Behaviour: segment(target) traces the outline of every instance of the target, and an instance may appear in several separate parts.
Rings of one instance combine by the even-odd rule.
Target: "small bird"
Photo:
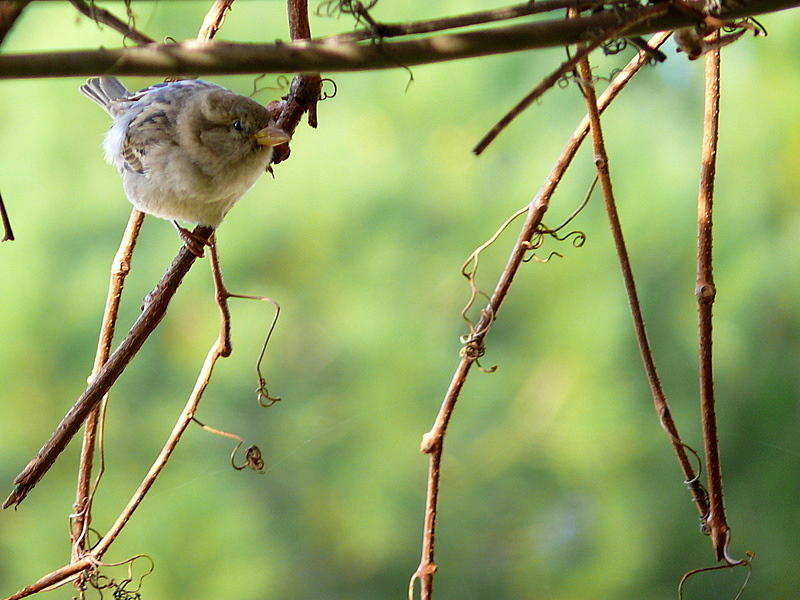
[[[184,80],[157,84],[131,94],[116,77],[104,76],[89,79],[79,90],[107,111],[114,121],[104,140],[105,160],[116,166],[122,175],[125,193],[134,206],[145,213],[173,221],[186,245],[196,254],[202,256],[202,241],[176,222],[183,221],[216,228],[231,208],[269,166],[275,146],[288,142],[291,137],[278,127],[266,108],[253,100],[211,83],[199,80]]]

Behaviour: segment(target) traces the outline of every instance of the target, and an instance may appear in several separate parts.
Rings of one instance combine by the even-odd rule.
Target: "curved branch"
[[[0,55],[0,79],[43,77],[88,76],[100,73],[115,75],[188,76],[204,74],[225,74],[356,71],[394,68],[592,41],[601,32],[616,27],[627,20],[640,20],[653,6],[628,10],[607,10],[585,17],[567,20],[552,20],[397,41],[343,42],[335,37],[268,44],[244,44],[190,41],[174,44],[152,44],[134,48]],[[692,16],[671,8],[666,15],[646,20],[627,31],[625,35],[641,35],[691,26],[695,22]],[[721,15],[727,20],[800,6],[800,0],[753,0]]]

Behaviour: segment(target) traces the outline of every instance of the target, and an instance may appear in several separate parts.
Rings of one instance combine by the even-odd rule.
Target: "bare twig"
[[[214,38],[224,22],[226,15],[231,9],[234,0],[215,0],[214,4],[208,12],[201,27],[197,38],[201,40],[209,40]]]
[[[210,350],[197,381],[196,385],[162,451],[156,459],[142,482],[116,521],[105,535],[94,547],[91,552],[92,557],[99,559],[111,544],[128,521],[147,493],[157,477],[166,464],[185,430],[192,421],[195,410],[209,382],[216,361],[223,355],[224,341],[220,336]]]
[[[197,258],[190,250],[183,246],[174,261],[153,291],[147,296],[142,312],[130,331],[61,422],[51,437],[35,457],[15,480],[16,487],[4,503],[3,508],[18,505],[49,469],[80,427],[90,412],[95,408],[164,317],[170,301],[181,282]],[[197,236],[206,237],[212,232],[210,227],[198,227],[193,231]]]
[[[134,208],[132,212],[121,243],[113,264],[110,284],[92,376],[94,378],[108,359],[112,342],[125,279],[130,269],[131,259],[145,214]],[[86,421],[81,456],[72,530],[72,561],[78,560],[85,552],[85,537],[91,518],[91,500],[89,492],[95,447],[95,442],[98,437],[102,438],[102,430],[99,422],[107,399],[107,393],[99,405],[91,411]],[[88,5],[82,0],[70,0],[80,11],[99,22],[108,24],[135,40],[138,33],[116,17],[92,4]],[[233,0],[218,0],[212,7],[205,19],[198,37],[204,40],[211,39],[218,31]],[[102,453],[99,479],[102,474]],[[144,43],[153,41],[145,37]]]
[[[596,7],[602,4],[602,0],[540,0],[522,4],[472,13],[417,22],[395,23],[377,23],[369,28],[333,36],[327,40],[346,41],[355,41],[373,38],[376,34],[381,38],[388,38],[424,34],[514,19],[535,14],[570,8],[576,8],[584,10]]]
[[[192,421],[201,398],[209,383],[216,361],[230,352],[230,343],[226,338],[229,328],[223,325],[216,341],[209,351],[194,388],[168,439],[143,480],[115,522],[104,536],[88,551],[84,553],[68,566],[52,572],[8,599],[15,600],[50,587],[62,584],[72,579],[81,571],[96,565],[130,519],[163,469],[186,429]],[[194,233],[208,237],[211,233],[210,228],[197,228]],[[213,243],[210,247],[211,260],[218,264],[216,249]],[[187,248],[182,248],[180,255],[191,257],[191,263],[196,257]],[[225,297],[224,290],[217,289],[218,297]],[[113,355],[107,364],[111,364],[114,359]]]
[[[656,409],[662,425],[670,437],[673,448],[677,456],[687,484],[692,492],[693,499],[701,515],[705,514],[707,507],[707,500],[705,492],[699,482],[673,419],[656,367],[646,329],[633,273],[611,184],[607,153],[605,147],[592,77],[587,58],[579,64],[579,70],[582,80],[581,85],[586,99],[593,140],[594,158],[612,234],[623,277],[640,352]]]
[[[51,77],[93,75],[100,72],[112,75],[164,75],[192,76],[204,74],[269,73],[373,70],[432,63],[472,57],[588,42],[625,22],[638,21],[638,16],[654,9],[649,7],[603,11],[577,19],[545,21],[381,43],[361,42],[338,42],[333,38],[262,44],[202,43],[194,40],[172,44],[153,44],[135,48],[0,55],[0,78]],[[665,15],[652,17],[624,32],[628,37],[692,26],[697,21],[694,16],[670,8]],[[731,19],[791,8],[800,5],[800,0],[751,0],[725,11],[724,18]]]
[[[320,72],[306,72],[296,74],[291,83],[289,93],[279,101],[270,103],[269,107],[279,127],[292,136],[303,116],[308,112],[308,123],[312,128],[316,128],[318,124],[317,104],[320,97],[322,86],[322,80]],[[310,24],[308,18],[308,5],[307,0],[287,0],[290,36],[295,41],[310,38],[311,34]],[[287,159],[290,153],[290,144],[283,144],[275,149],[273,157],[273,164],[278,164]]]
[[[1,193],[0,195],[0,223],[2,223],[3,231],[3,235],[2,242],[9,241],[15,240],[13,231],[3,198]]]
[[[554,193],[560,181],[589,131],[589,119],[585,116],[573,134],[549,175],[545,183],[527,209],[528,215],[522,229],[518,243],[496,287],[486,311],[494,313],[498,309],[493,304],[496,299],[502,301],[510,286],[514,276],[522,263],[522,259],[529,248],[528,243],[536,230],[531,215],[531,210],[540,204],[547,204]],[[647,54],[639,53],[614,79],[599,99],[598,109],[601,114],[631,79],[647,62]],[[427,453],[443,432],[442,422],[444,418],[441,411],[433,428],[423,438],[422,451]],[[666,33],[654,37],[651,41],[652,47],[659,48],[670,35]],[[476,326],[476,332],[480,330],[480,326]]]
[[[683,600],[683,589],[686,582],[692,577],[701,573],[733,568],[742,566],[747,568],[747,574],[737,594],[731,600],[739,600],[747,587],[752,574],[752,561],[755,555],[751,552],[747,552],[747,559],[726,564],[694,569],[684,574],[679,583],[678,590],[678,600]]]
[[[221,354],[224,358],[230,356],[232,349],[232,345],[230,337],[231,329],[231,324],[230,313],[227,301],[230,295],[224,284],[216,243],[216,239],[212,237],[212,242],[209,247],[210,249],[210,263],[215,290],[215,298],[220,314],[220,330],[219,337],[221,341]]]
[[[712,339],[712,310],[716,292],[713,276],[712,255],[713,231],[713,220],[712,216],[719,120],[719,97],[720,53],[718,49],[706,54],[704,127],[703,134],[698,212],[697,280],[695,291],[698,309],[700,398],[707,469],[709,505],[708,513],[703,515],[707,529],[710,533],[717,560],[723,559],[729,529],[726,522],[722,494],[714,399]]]
[[[423,600],[431,600],[434,577],[437,567],[435,560],[435,541],[436,521],[440,476],[440,468],[443,449],[443,438],[439,438],[428,451],[429,455],[429,468],[426,492],[426,503],[423,528],[423,539],[421,560],[409,583],[408,594],[408,600],[413,600],[415,584],[418,580],[420,584],[420,595]]]
[[[731,565],[747,562],[730,558],[728,554],[728,546],[731,534],[725,512],[715,408],[713,369],[713,328],[712,311],[716,293],[713,275],[712,257],[713,233],[713,204],[719,122],[719,108],[720,52],[718,48],[706,53],[706,74],[704,128],[701,163],[700,188],[698,199],[698,240],[696,298],[698,305],[700,398],[706,463],[707,467],[708,511],[703,517],[705,526],[710,535],[717,561],[724,560]],[[718,38],[720,34],[716,32],[713,38]]]
[[[93,568],[96,562],[86,555],[85,557],[77,561],[71,563],[44,576],[35,582],[21,589],[4,600],[20,600],[37,593],[57,587],[75,579],[85,570]]]
[[[607,41],[620,37],[638,23],[665,14],[669,5],[664,2],[648,8],[648,12],[644,12],[621,24],[604,31],[602,35],[598,35],[588,44],[580,46],[575,54],[544,79],[524,98],[501,119],[481,140],[472,151],[479,156],[497,136],[520,114],[552,87],[567,73],[574,69],[581,60]]]
[[[83,571],[94,567],[128,521],[163,468],[193,416],[199,401],[209,381],[216,359],[230,354],[229,325],[226,300],[229,295],[222,284],[216,247],[211,246],[211,258],[222,317],[219,337],[209,353],[194,390],[170,437],[142,483],[109,531],[90,551],[84,551],[83,537],[89,522],[91,504],[88,498],[88,483],[91,473],[93,434],[83,453],[77,507],[78,520],[73,529],[75,556],[70,564],[54,571],[16,593],[9,600],[21,598],[74,579]],[[96,407],[136,353],[164,316],[170,300],[197,257],[184,246],[160,282],[145,300],[142,313],[122,343],[93,377],[88,387],[42,449],[15,481],[16,487],[3,506],[18,505],[47,471],[86,418]],[[112,283],[95,369],[102,364],[110,346],[115,318],[115,304],[120,298],[113,292],[116,283]],[[291,110],[295,127],[308,103],[292,102],[291,95],[285,106],[271,107],[274,115],[282,116],[282,109]],[[135,210],[129,223],[130,237],[127,242],[132,251],[142,216]],[[257,448],[248,448],[246,465],[257,469],[264,464]],[[192,235],[208,239],[214,233],[211,228],[197,226]],[[123,278],[130,255],[123,251],[118,272]],[[294,13],[296,22],[300,22],[307,13]],[[218,29],[212,26],[205,34],[212,36]]]
[[[102,321],[95,362],[90,380],[96,376],[108,359],[114,334],[125,279],[130,270],[130,261],[144,218],[144,213],[134,209],[131,214],[117,253],[113,261],[108,293]],[[84,432],[72,528],[72,561],[79,559],[86,549],[86,535],[91,519],[91,505],[90,492],[95,444],[98,434],[102,439],[102,432],[99,426],[101,411],[107,400],[106,393],[100,403],[88,416]],[[99,478],[102,473],[102,456]]]
[[[204,392],[210,382],[211,376],[217,360],[230,354],[231,346],[228,338],[229,326],[223,324],[217,339],[208,353],[193,390],[167,441],[142,482],[116,521],[105,535],[92,549],[92,555],[99,560],[130,518],[147,493],[177,445],[183,433],[191,422]],[[218,265],[218,257],[215,244],[209,246],[210,261]],[[224,297],[224,290],[217,289],[217,297]],[[190,252],[184,248],[183,251]],[[217,281],[215,277],[215,286]]]
[[[310,24],[308,16],[308,0],[287,0],[288,18],[290,38],[293,40],[303,40],[311,38],[311,33]]]
[[[127,38],[140,45],[154,43],[154,39],[139,31],[129,23],[120,19],[108,11],[97,6],[94,2],[88,3],[84,0],[70,0],[70,3],[81,13],[91,19],[100,24],[104,24],[121,33]]]
[[[548,208],[550,200],[589,130],[589,118],[585,117],[574,132],[550,173],[545,183],[529,205],[526,219],[504,270],[489,301],[465,346],[472,349],[463,351],[437,417],[431,430],[423,436],[421,451],[429,454],[429,465],[421,562],[411,578],[408,589],[409,600],[413,598],[415,583],[419,580],[422,600],[430,600],[436,564],[434,558],[435,532],[441,458],[445,433],[461,390],[472,365],[479,357],[488,329],[493,321],[529,248],[530,240],[537,231]],[[642,51],[615,78],[600,98],[597,110],[602,112],[649,59]],[[651,39],[651,46],[659,48],[670,35],[662,34]]]

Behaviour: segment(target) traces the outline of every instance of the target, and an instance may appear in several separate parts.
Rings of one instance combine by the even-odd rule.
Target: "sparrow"
[[[230,209],[270,165],[274,147],[290,141],[290,136],[278,127],[267,108],[255,101],[214,84],[200,80],[183,80],[157,84],[132,93],[115,77],[103,76],[89,79],[79,90],[101,106],[114,120],[104,140],[105,160],[119,169],[127,198],[140,211],[173,222],[185,243],[197,254],[197,248],[192,247],[193,235],[177,223],[182,221],[215,228],[219,226]]]

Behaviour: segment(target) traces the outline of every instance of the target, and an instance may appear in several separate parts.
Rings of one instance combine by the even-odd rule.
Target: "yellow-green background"
[[[232,211],[217,235],[228,285],[235,292],[271,296],[284,308],[264,364],[271,391],[284,399],[267,411],[255,405],[253,364],[272,314],[268,304],[233,303],[234,355],[221,363],[197,416],[262,447],[267,473],[233,472],[228,465],[229,441],[190,428],[164,473],[105,559],[115,562],[145,552],[157,563],[142,592],[146,599],[242,600],[403,598],[420,553],[427,458],[418,452],[458,360],[461,309],[469,294],[459,266],[507,217],[533,197],[584,110],[577,88],[555,89],[518,119],[479,160],[469,150],[502,115],[564,58],[560,49],[413,68],[413,84],[405,70],[334,75],[339,95],[319,106],[320,127],[297,129],[290,159],[260,181]],[[547,243],[566,257],[524,266],[487,341],[486,366],[499,366],[495,374],[471,373],[449,430],[443,462],[437,552],[436,599],[673,599],[683,572],[714,563],[667,438],[652,409],[599,196],[573,224],[589,236],[583,249]],[[734,557],[757,553],[746,599],[800,598],[800,447],[798,401],[800,385],[800,85],[798,12],[763,16],[769,38],[746,37],[724,52],[721,133],[716,203],[716,373],[721,451]],[[100,145],[109,117],[78,93],[79,79],[0,81],[0,184],[18,239],[0,246],[0,478],[2,495],[80,393],[90,372],[111,262],[129,212],[116,170],[103,162]],[[668,62],[641,74],[604,117],[616,192],[660,373],[684,441],[700,449],[694,289],[695,208],[701,135],[703,61],[691,63],[667,45]],[[218,328],[207,263],[200,260],[179,291],[167,318],[113,390],[107,427],[105,479],[95,501],[94,527],[104,532],[134,490],[171,428]],[[19,509],[0,513],[0,597],[66,562],[78,443],[74,443]],[[66,2],[33,2],[2,48],[3,52],[120,46],[119,35],[78,16]],[[129,278],[119,330],[125,332],[180,245],[169,223],[147,218]],[[133,2],[138,25],[156,39],[193,37],[210,2]],[[283,2],[237,1],[220,37],[243,42],[287,38]],[[410,20],[488,8],[486,2],[383,2],[373,12],[382,21]],[[545,223],[555,226],[579,204],[592,180],[592,157],[584,149],[562,186]],[[732,599],[746,572],[736,570],[701,575],[686,584],[687,599]],[[517,234],[516,224],[481,260],[480,285],[491,290]],[[348,31],[351,20],[313,18],[317,34]],[[213,79],[247,95],[254,76]],[[598,62],[597,75],[608,75],[630,52]],[[66,586],[48,597],[71,599],[75,590]],[[127,78],[132,90],[156,80]],[[255,97],[266,103],[282,92],[267,91]]]

